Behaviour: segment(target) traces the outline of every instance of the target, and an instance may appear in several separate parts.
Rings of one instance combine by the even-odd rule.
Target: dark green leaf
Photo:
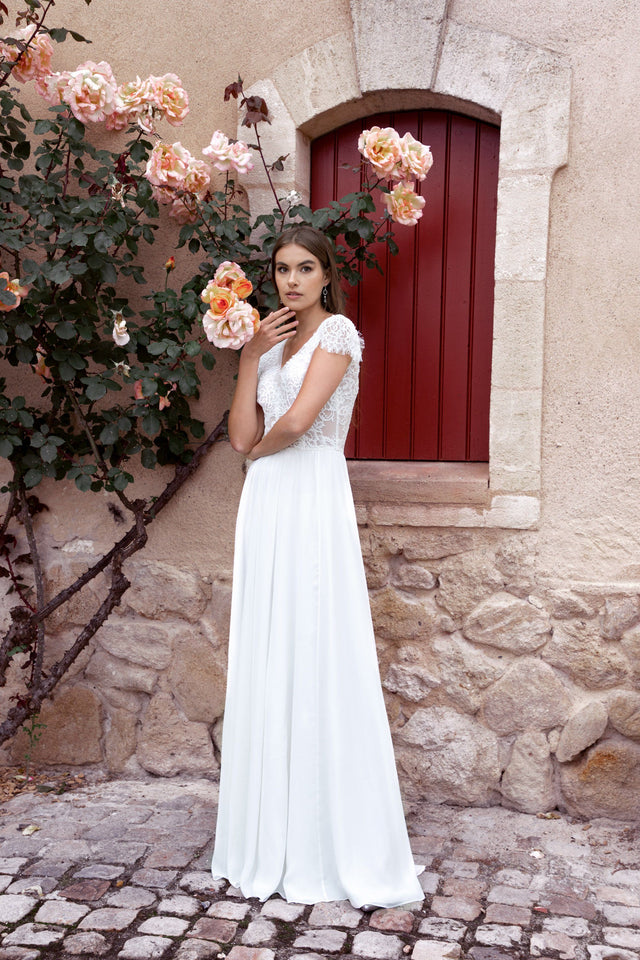
[[[107,388],[100,380],[91,380],[87,386],[85,392],[88,399],[94,401],[101,399],[107,393]]]

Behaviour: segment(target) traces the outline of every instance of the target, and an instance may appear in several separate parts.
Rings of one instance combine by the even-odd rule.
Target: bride
[[[343,449],[357,392],[362,340],[346,315],[332,244],[321,232],[302,224],[282,232],[273,251],[272,270],[283,307],[268,315],[251,341],[242,350],[237,385],[229,416],[229,434],[233,448],[250,459],[237,517],[226,703],[222,745],[220,793],[212,876],[230,880],[247,897],[266,899],[276,892],[289,901],[304,903],[348,899],[355,907],[389,907],[423,899],[405,825],[390,733],[381,689],[369,603],[352,496]]]

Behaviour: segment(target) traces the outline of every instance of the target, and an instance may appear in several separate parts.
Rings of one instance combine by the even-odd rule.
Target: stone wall
[[[364,515],[361,532],[383,683],[405,799],[472,805],[502,805],[533,813],[559,808],[577,816],[639,817],[640,765],[640,587],[553,580],[536,571],[536,533],[374,525]],[[138,558],[127,571],[132,583],[121,608],[104,626],[39,719],[46,725],[33,759],[48,764],[100,764],[112,774],[173,776],[178,774],[217,775],[223,710],[231,578],[214,579],[162,562]],[[59,655],[100,595],[100,584],[51,624],[50,656]],[[50,589],[66,584],[86,563],[76,549],[47,569]],[[11,760],[20,763],[27,745],[21,733],[11,747]]]

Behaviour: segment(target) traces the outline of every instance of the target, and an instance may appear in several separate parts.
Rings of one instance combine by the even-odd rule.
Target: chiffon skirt
[[[366,903],[389,907],[423,899],[407,836],[389,728],[381,689],[368,596],[345,457],[333,448],[289,448],[250,464],[237,517],[227,690],[223,733],[220,793],[212,876],[230,880],[246,896],[265,900],[276,892],[289,901],[304,903],[348,899],[356,908]]]

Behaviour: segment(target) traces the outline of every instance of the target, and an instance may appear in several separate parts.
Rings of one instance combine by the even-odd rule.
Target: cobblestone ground
[[[345,903],[295,905],[275,897],[267,902],[245,901],[236,889],[212,881],[209,872],[217,786],[205,781],[157,781],[149,782],[105,782],[62,796],[21,794],[0,807],[0,960],[23,960],[102,957],[111,960],[230,958],[234,960],[317,960],[347,953],[368,960],[410,960],[559,958],[566,960],[636,960],[640,957],[640,826],[604,820],[588,823],[519,814],[504,810],[423,806],[409,817],[415,859],[428,866],[421,877],[426,896],[423,903],[366,914]]]

